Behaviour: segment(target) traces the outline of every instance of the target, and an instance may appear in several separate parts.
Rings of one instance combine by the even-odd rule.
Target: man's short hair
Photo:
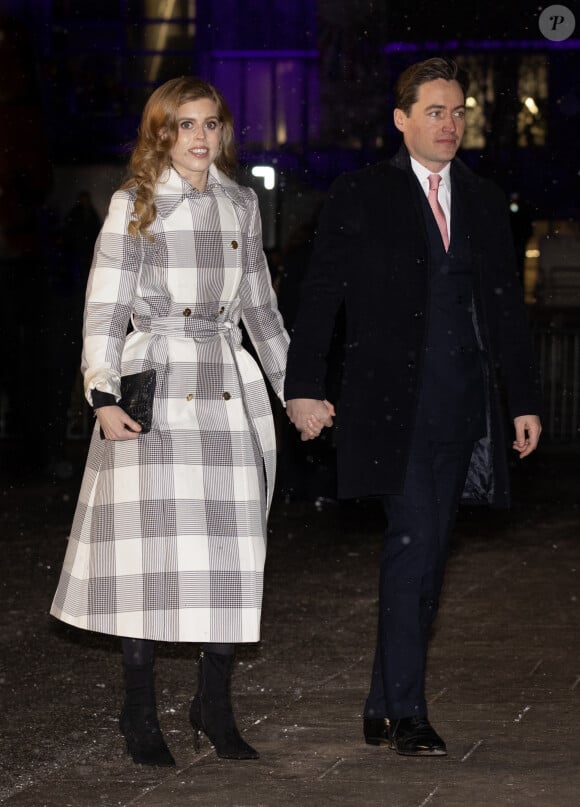
[[[467,92],[469,81],[468,73],[450,58],[435,57],[409,66],[399,77],[394,88],[394,107],[402,110],[408,117],[412,106],[417,100],[419,88],[422,84],[439,79],[458,82],[465,96]]]

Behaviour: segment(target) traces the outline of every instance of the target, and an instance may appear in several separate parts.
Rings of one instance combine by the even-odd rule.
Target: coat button
[[[238,242],[235,240],[234,239],[231,243],[231,245],[234,250],[238,248]]]
[[[183,316],[188,317],[191,315],[191,309],[189,308],[185,308],[182,313],[183,313]]]
[[[224,306],[221,306],[219,310],[220,315],[221,314],[223,313],[225,309]]]
[[[187,401],[192,401],[194,396],[191,393],[187,395],[186,398]]]
[[[224,392],[223,395],[224,400],[226,400],[226,401],[231,399],[231,394],[228,392]]]

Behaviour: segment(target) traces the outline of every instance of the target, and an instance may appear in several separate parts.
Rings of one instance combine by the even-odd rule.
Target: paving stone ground
[[[511,513],[471,510],[461,512],[449,565],[445,594],[430,653],[428,684],[431,721],[449,744],[447,759],[411,759],[363,743],[361,714],[371,665],[376,622],[378,561],[381,538],[381,514],[373,503],[328,504],[320,510],[311,503],[276,502],[271,516],[262,642],[238,650],[233,690],[240,726],[262,755],[257,762],[220,761],[206,741],[196,756],[186,715],[195,680],[195,646],[160,646],[157,668],[161,722],[178,764],[175,770],[136,767],[127,755],[116,723],[123,690],[117,641],[68,628],[47,616],[60,568],[79,478],[57,482],[29,472],[1,474],[0,544],[4,569],[0,586],[1,703],[0,802],[15,807],[175,807],[190,805],[238,807],[333,807],[476,807],[487,805],[526,807],[573,807],[580,804],[580,464],[578,454],[545,451],[513,468],[515,505]]]

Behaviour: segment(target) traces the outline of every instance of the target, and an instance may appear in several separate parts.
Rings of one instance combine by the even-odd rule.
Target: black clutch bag
[[[154,368],[122,377],[120,386],[121,398],[118,404],[130,417],[141,425],[142,429],[141,434],[146,434],[151,430],[153,410],[153,404],[156,385],[156,372]],[[101,438],[105,437],[101,429]]]

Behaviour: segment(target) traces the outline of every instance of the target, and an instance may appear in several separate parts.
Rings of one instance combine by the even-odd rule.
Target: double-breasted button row
[[[222,396],[224,400],[228,401],[231,399],[231,395],[229,392],[225,391]],[[194,395],[190,393],[186,395],[186,401],[190,402],[194,399]]]
[[[190,316],[192,312],[190,308],[185,308],[182,313],[184,317],[188,317]],[[224,313],[226,307],[222,306],[221,306],[219,310],[220,314]]]

